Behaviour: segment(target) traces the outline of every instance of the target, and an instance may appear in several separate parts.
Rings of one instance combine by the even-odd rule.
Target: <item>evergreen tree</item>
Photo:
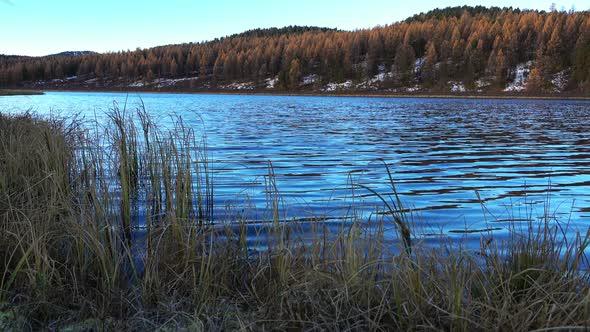
[[[169,66],[170,70],[170,76],[173,78],[178,76],[178,67],[177,63],[175,59],[172,59]]]
[[[410,45],[403,43],[397,50],[394,62],[395,70],[398,80],[400,84],[406,85],[410,83],[412,79],[415,60],[415,57],[413,49]]]
[[[507,60],[502,49],[501,51],[501,48],[496,56],[494,70],[495,82],[500,85],[503,85],[506,81],[508,67],[507,64]]]
[[[426,47],[427,50],[425,55],[424,64],[422,70],[422,77],[423,81],[429,85],[433,84],[436,80],[436,66],[438,58],[434,42],[429,42]]]
[[[301,67],[299,59],[296,58],[291,61],[289,72],[289,88],[292,89],[297,89],[301,80]]]
[[[545,82],[543,79],[539,69],[537,68],[533,68],[530,73],[528,77],[528,80],[526,86],[526,90],[529,92],[541,92],[544,90]]]

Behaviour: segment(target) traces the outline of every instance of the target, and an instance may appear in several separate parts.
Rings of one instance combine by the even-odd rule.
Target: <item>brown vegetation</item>
[[[0,57],[0,87],[15,87],[27,82],[48,81],[70,77],[87,80],[95,78],[100,81],[112,78],[130,83],[140,81],[149,82],[161,78],[197,78],[213,87],[219,83],[244,80],[262,82],[268,78],[279,77],[278,88],[295,90],[300,87],[301,79],[306,75],[317,74],[321,82],[363,81],[384,70],[394,74],[381,84],[382,88],[408,86],[416,82],[431,87],[447,84],[448,80],[461,80],[471,87],[480,77],[490,78],[495,86],[500,87],[514,78],[514,69],[517,64],[532,61],[540,79],[547,84],[555,74],[564,71],[571,78],[565,89],[585,92],[590,84],[590,12],[526,11],[509,9],[474,7],[457,7],[437,10],[410,18],[406,21],[365,30],[347,31],[302,27],[291,27],[280,29],[256,30],[208,42],[173,45],[118,53],[36,58],[18,57]],[[420,58],[424,59],[424,66],[415,69],[415,61]]]

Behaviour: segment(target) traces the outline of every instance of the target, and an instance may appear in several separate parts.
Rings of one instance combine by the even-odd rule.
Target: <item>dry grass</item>
[[[0,318],[0,330],[214,330],[439,330],[466,331],[585,330],[590,318],[590,298],[586,256],[588,233],[565,242],[558,228],[547,219],[523,233],[515,229],[509,242],[482,241],[480,250],[462,250],[446,245],[433,249],[422,246],[411,232],[398,197],[382,197],[389,213],[377,221],[343,223],[340,233],[329,233],[320,220],[312,224],[313,235],[304,241],[280,217],[281,197],[271,168],[267,177],[269,208],[274,220],[267,226],[267,250],[258,250],[246,242],[247,221],[233,219],[233,225],[213,224],[213,184],[203,141],[178,118],[174,130],[160,130],[142,109],[132,114],[114,107],[109,125],[86,132],[78,123],[0,114]],[[398,248],[384,238],[384,230],[396,226],[406,248]],[[139,231],[134,218],[140,209],[146,212],[146,227]]]

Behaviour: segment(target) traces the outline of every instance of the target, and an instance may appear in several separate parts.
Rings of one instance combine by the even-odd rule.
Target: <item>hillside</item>
[[[47,57],[54,57],[73,56],[71,57],[86,55],[95,53],[96,52],[88,51],[66,51],[62,52],[55,54],[48,55]]]
[[[432,93],[524,93],[585,94],[590,92],[590,12],[531,11],[465,6],[434,10],[416,15],[404,21],[371,29],[347,31],[313,27],[295,27],[257,29],[207,42],[171,45],[125,52],[103,54],[91,53],[73,56],[45,57],[0,57],[0,88],[154,90],[215,91],[241,90],[272,91]]]

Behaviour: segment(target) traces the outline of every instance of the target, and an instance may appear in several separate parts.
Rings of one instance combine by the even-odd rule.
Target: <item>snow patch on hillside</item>
[[[494,77],[483,77],[485,78],[481,78],[476,81],[475,80],[475,85],[478,90],[484,88],[491,86],[494,79]]]
[[[171,79],[165,78],[156,79],[150,82],[142,80],[138,80],[134,82],[127,84],[128,87],[135,88],[140,88],[144,87],[153,86],[159,88],[172,87],[176,85],[181,82],[189,81],[198,79],[198,77],[190,77],[186,78]],[[93,79],[85,82],[86,83],[92,83],[97,79]]]
[[[135,81],[137,82],[130,83],[128,86],[132,88],[139,88],[144,87],[148,85],[146,82],[142,81]]]
[[[255,83],[253,82],[236,82],[223,86],[221,86],[222,89],[239,90],[251,90],[255,88]]]
[[[449,81],[448,84],[450,87],[451,92],[459,93],[466,92],[466,89],[464,83],[459,81]]]
[[[302,85],[307,85],[312,84],[318,81],[319,77],[317,74],[313,74],[311,75],[310,75],[303,77]]]
[[[513,82],[509,83],[503,91],[508,92],[520,92],[525,90],[528,79],[533,63],[532,61],[529,61],[525,63],[518,64],[515,69],[515,78]]]
[[[352,88],[353,84],[352,80],[348,80],[342,83],[328,83],[322,91],[329,92],[337,91],[340,90],[344,90]]]
[[[414,65],[414,72],[417,73],[421,71],[425,61],[424,57],[423,57],[416,59]]]
[[[189,77],[189,78],[169,79],[157,79],[153,81],[153,85],[154,85],[160,88],[163,87],[169,87],[174,86],[179,83],[182,82],[186,81],[195,80],[199,78],[197,77]]]
[[[381,73],[374,75],[372,78],[357,84],[355,88],[367,89],[371,88],[374,89],[378,89],[380,83],[390,79],[394,76],[394,74],[390,72],[381,72]]]
[[[560,92],[564,91],[567,86],[569,82],[569,80],[566,69],[555,74],[552,79],[551,82],[553,84],[553,88],[555,92]]]
[[[393,77],[393,73],[389,72],[383,72],[374,76],[370,81],[372,83],[382,82],[392,77]]]
[[[275,78],[268,78],[265,80],[266,88],[269,89],[273,89],[275,88],[277,83],[278,83],[278,77],[273,77]]]

